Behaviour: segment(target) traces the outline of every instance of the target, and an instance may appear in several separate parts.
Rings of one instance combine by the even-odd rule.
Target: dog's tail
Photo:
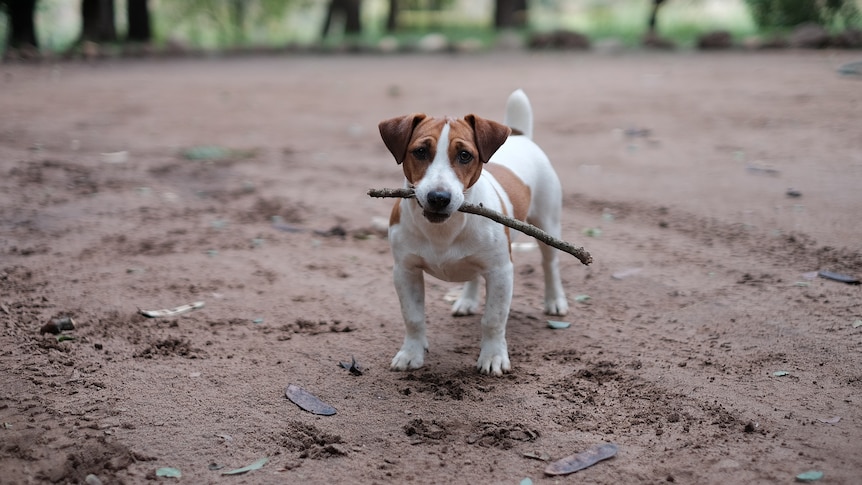
[[[533,129],[533,114],[529,100],[523,90],[519,89],[511,94],[507,101],[504,123],[511,128],[520,132],[528,138],[532,139]]]

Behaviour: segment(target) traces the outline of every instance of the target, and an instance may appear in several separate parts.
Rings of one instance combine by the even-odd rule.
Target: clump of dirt
[[[190,341],[186,339],[175,337],[169,337],[169,338],[158,340],[149,344],[146,348],[134,354],[134,358],[141,358],[150,359],[160,357],[164,357],[177,356],[190,359],[197,359],[205,356],[205,353],[201,350],[193,347]]]
[[[415,444],[423,442],[427,440],[439,441],[447,437],[450,433],[443,424],[433,420],[427,422],[420,418],[411,420],[408,424],[403,426],[404,434],[411,438],[411,443]]]
[[[509,449],[513,447],[516,442],[532,442],[537,440],[540,436],[539,432],[531,429],[522,424],[507,422],[501,423],[487,422],[485,423],[480,423],[473,432],[467,438],[467,443],[487,448],[491,447],[503,449]]]
[[[298,453],[298,458],[319,460],[348,455],[346,449],[341,445],[342,441],[341,436],[324,432],[312,425],[302,423],[298,421],[291,421],[285,424],[286,430],[279,434],[276,439],[277,444],[289,451]]]

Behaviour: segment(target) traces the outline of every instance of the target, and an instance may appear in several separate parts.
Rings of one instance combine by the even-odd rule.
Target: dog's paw
[[[476,314],[479,309],[479,303],[477,299],[461,297],[453,304],[451,312],[453,316],[464,316]]]
[[[424,357],[426,346],[421,343],[405,343],[400,350],[394,357],[391,362],[390,367],[391,370],[401,371],[411,369],[416,369],[422,367],[424,363]]]
[[[477,363],[477,367],[480,373],[500,376],[504,373],[511,371],[511,366],[505,342],[501,344],[491,344],[483,345]]]
[[[567,314],[568,310],[568,304],[565,297],[561,297],[553,299],[549,299],[545,301],[545,314],[555,316],[563,316]]]

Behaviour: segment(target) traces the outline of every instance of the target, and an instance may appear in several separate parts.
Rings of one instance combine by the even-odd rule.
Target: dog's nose
[[[449,204],[451,200],[451,193],[446,191],[432,191],[427,194],[426,200],[428,205],[428,209],[435,211],[440,211],[446,208]]]

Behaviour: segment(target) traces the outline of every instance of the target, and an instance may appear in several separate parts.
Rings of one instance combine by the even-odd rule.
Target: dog
[[[463,202],[482,206],[530,223],[559,238],[561,230],[562,191],[560,182],[547,156],[532,139],[533,123],[532,107],[525,93],[519,88],[508,97],[503,124],[472,114],[459,118],[437,118],[418,113],[393,118],[379,122],[379,131],[385,145],[403,169],[406,188],[412,188],[416,197],[397,201],[391,213],[388,233],[394,262],[393,277],[406,329],[403,345],[391,361],[391,370],[422,368],[428,347],[424,306],[424,273],[449,282],[467,282],[451,310],[454,316],[475,314],[479,309],[480,276],[485,282],[486,303],[481,322],[481,343],[477,367],[479,372],[498,376],[511,370],[506,338],[506,327],[513,291],[512,235],[508,227],[483,217],[457,211]],[[561,281],[557,250],[540,242],[545,285],[544,308],[545,314],[561,316],[567,313],[568,305]]]

